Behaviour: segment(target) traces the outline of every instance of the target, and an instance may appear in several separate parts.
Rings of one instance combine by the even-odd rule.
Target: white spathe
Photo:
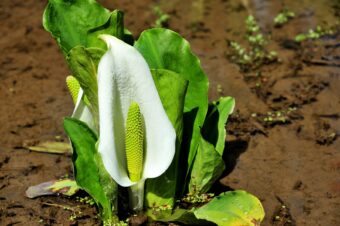
[[[114,180],[120,185],[126,187],[136,184],[129,179],[126,165],[125,142],[125,128],[129,106],[133,102],[137,102],[140,108],[144,125],[144,158],[142,179],[159,177],[169,167],[173,159],[175,152],[175,147],[176,133],[163,107],[148,66],[145,60],[142,56],[135,48],[112,36],[108,35],[102,35],[99,37],[107,43],[108,50],[101,59],[98,68],[98,93],[99,115],[99,141],[98,150],[101,155],[105,168]]]
[[[83,100],[84,93],[82,89],[80,87],[79,91],[76,104],[73,112],[72,117],[75,118],[79,119],[79,120],[84,122],[93,130],[97,133],[99,132],[96,130],[93,118],[93,116],[90,110]]]

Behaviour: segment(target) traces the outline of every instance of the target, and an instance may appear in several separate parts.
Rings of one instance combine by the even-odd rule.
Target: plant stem
[[[143,179],[134,184],[129,189],[129,204],[131,209],[137,213],[141,212],[143,210],[144,196],[144,188],[145,180]]]

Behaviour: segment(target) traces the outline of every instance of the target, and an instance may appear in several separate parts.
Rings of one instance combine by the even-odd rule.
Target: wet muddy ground
[[[320,25],[327,27],[334,26],[339,19],[340,2],[336,0],[266,1],[257,0],[249,1],[224,0],[158,1],[129,1],[107,0],[100,2],[110,9],[120,8],[125,12],[126,26],[137,36],[143,30],[152,26],[157,18],[151,8],[156,4],[170,16],[167,26],[180,33],[190,42],[193,50],[200,58],[210,81],[210,100],[215,99],[224,94],[236,97],[237,107],[227,126],[228,131],[226,160],[227,164],[226,176],[220,181],[230,189],[244,189],[260,197],[266,211],[266,218],[262,225],[306,225],[335,226],[340,225],[340,152],[340,113],[340,34],[336,33],[317,40],[304,42],[300,45],[292,41],[297,34]],[[0,225],[97,225],[96,209],[73,199],[61,197],[47,197],[31,200],[24,196],[27,186],[72,175],[72,169],[69,156],[31,152],[23,148],[23,143],[47,140],[67,140],[62,128],[62,118],[72,112],[73,105],[64,81],[69,71],[61,53],[51,36],[42,29],[41,18],[47,0],[1,0],[0,5],[0,191]],[[270,39],[267,49],[277,51],[280,61],[246,71],[241,69],[231,60],[228,42],[233,40],[245,45],[244,37],[245,29],[244,20],[248,14],[253,14],[258,21],[264,34]],[[296,17],[280,28],[273,28],[273,18],[285,7],[295,12]],[[69,218],[80,210],[76,220]]]

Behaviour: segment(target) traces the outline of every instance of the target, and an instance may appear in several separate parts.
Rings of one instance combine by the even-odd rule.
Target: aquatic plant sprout
[[[115,181],[120,185],[124,187],[131,186],[137,183],[144,183],[145,178],[151,178],[158,177],[168,168],[171,163],[175,153],[175,145],[176,133],[164,110],[147,64],[142,56],[135,48],[112,36],[106,35],[101,35],[100,38],[104,40],[108,46],[108,50],[104,55],[100,61],[98,69],[98,94],[100,126],[98,150],[102,157],[105,168]],[[140,109],[145,133],[145,160],[143,164],[140,181],[133,181],[129,176],[125,159],[134,158],[138,161],[141,157],[136,157],[137,153],[125,153],[125,142],[134,142],[135,147],[139,141],[130,140],[126,141],[124,132],[129,119],[127,114],[132,103],[137,103]],[[143,204],[141,199],[138,206],[133,208],[141,209]]]

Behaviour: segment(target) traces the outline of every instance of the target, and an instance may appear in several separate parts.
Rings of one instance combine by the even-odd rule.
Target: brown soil
[[[221,94],[235,96],[238,105],[227,127],[229,133],[226,159],[227,165],[226,177],[220,181],[230,188],[247,190],[260,198],[266,210],[266,218],[263,225],[308,225],[333,226],[340,225],[340,139],[336,139],[340,134],[340,60],[339,34],[299,45],[291,41],[295,35],[318,25],[333,25],[339,18],[340,2],[335,0],[303,1],[251,1],[248,7],[235,0],[150,1],[118,1],[106,0],[101,2],[110,9],[119,8],[125,12],[126,25],[136,36],[143,30],[152,26],[156,18],[151,9],[152,5],[159,4],[163,10],[171,15],[168,26],[188,39],[194,52],[199,56],[210,81],[210,99],[217,99]],[[24,142],[39,140],[67,140],[62,128],[62,118],[70,114],[73,106],[72,101],[67,92],[64,80],[69,71],[61,53],[51,36],[42,29],[41,18],[47,0],[1,0],[0,5],[0,110],[0,225],[98,225],[95,208],[64,197],[44,197],[31,200],[24,196],[26,187],[72,174],[71,162],[68,156],[30,152],[21,147]],[[243,43],[244,20],[249,12],[256,17],[265,33],[271,36],[271,42],[268,48],[277,51],[282,62],[263,66],[255,70],[243,72],[226,57],[230,51],[226,40],[234,40]],[[296,12],[297,17],[281,28],[273,28],[272,18],[285,6]],[[281,112],[286,120],[264,120],[272,112]],[[77,220],[70,220],[70,215],[81,210]]]

